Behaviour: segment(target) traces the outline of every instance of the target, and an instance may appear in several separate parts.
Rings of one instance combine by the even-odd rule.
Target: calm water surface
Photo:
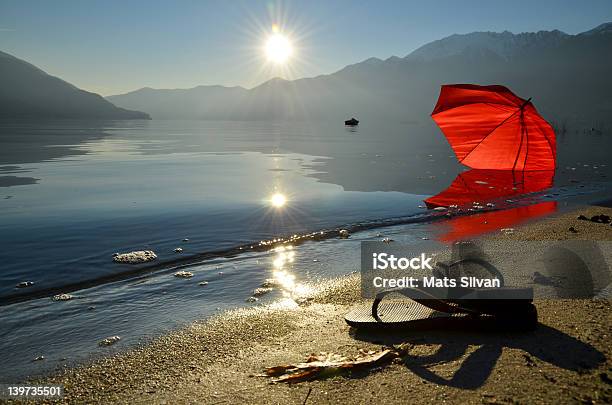
[[[288,300],[314,287],[321,280],[359,270],[359,241],[378,237],[380,232],[403,241],[417,240],[434,232],[428,224],[415,223],[362,232],[347,240],[328,240],[303,244],[287,252],[253,252],[229,258],[217,258],[188,268],[195,276],[190,279],[176,279],[171,271],[162,270],[108,283],[108,276],[119,276],[135,267],[113,263],[112,253],[146,249],[155,250],[160,264],[203,252],[223,250],[281,236],[345,227],[352,224],[426,215],[422,200],[445,189],[462,170],[441,134],[432,125],[365,123],[354,130],[335,124],[282,124],[251,122],[152,121],[148,122],[94,122],[4,123],[0,125],[0,274],[0,349],[4,365],[0,380],[14,380],[121,349],[167,330],[226,308]],[[555,179],[557,196],[606,192],[610,175],[606,150],[611,137],[576,134],[560,137],[560,165]],[[255,303],[244,302],[264,280],[276,277],[281,286]],[[75,299],[56,303],[47,296],[37,298],[36,291],[60,290],[69,285]],[[121,342],[110,348],[99,348],[96,342],[110,335],[122,335]],[[288,200],[281,208],[270,204],[270,197],[280,193]],[[34,281],[34,285],[24,289],[15,288],[22,281]],[[30,361],[43,354],[45,361]]]

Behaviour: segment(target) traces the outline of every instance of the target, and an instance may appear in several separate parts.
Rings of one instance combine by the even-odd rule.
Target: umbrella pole
[[[527,137],[526,144],[527,144],[526,148],[527,148],[524,159],[523,166],[522,170],[524,170],[527,159],[528,149],[528,132],[524,122],[524,107],[530,102],[532,98],[530,96],[520,107],[520,116],[521,138],[519,148],[513,167],[513,171],[516,170],[516,166],[523,146],[524,141],[524,137]]]
[[[523,106],[521,106],[520,111],[520,116],[519,120],[520,126],[520,141],[519,146],[512,169],[513,173],[516,169],[516,168],[521,152],[523,146],[524,130],[525,129],[524,122]]]

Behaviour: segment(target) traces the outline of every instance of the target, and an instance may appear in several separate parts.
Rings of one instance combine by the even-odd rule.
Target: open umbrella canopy
[[[437,105],[431,115],[446,136],[459,161],[466,166],[477,169],[514,170],[554,170],[556,161],[556,139],[554,131],[549,123],[541,117],[531,102],[515,95],[506,87],[497,85],[483,86],[468,84],[442,85]]]

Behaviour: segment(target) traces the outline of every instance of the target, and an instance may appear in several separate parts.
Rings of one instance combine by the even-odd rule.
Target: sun
[[[293,47],[289,39],[285,36],[277,32],[269,37],[265,45],[265,53],[268,60],[274,63],[279,65],[284,64],[289,60],[293,53]]]
[[[279,208],[284,206],[287,200],[285,196],[283,194],[277,193],[270,198],[270,202],[274,207]]]

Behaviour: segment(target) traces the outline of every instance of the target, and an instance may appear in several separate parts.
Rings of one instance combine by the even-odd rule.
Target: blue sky
[[[452,34],[476,31],[504,31],[520,32],[557,29],[574,34],[612,20],[612,0],[572,1],[567,0],[461,1],[315,1],[160,1],[156,0],[100,1],[52,1],[0,0],[0,49],[23,59],[84,89],[107,95],[120,93],[147,86],[157,88],[183,88],[210,84],[254,86],[273,76],[292,78],[330,73],[347,65],[372,57],[404,56],[423,44]],[[279,23],[284,34],[291,38],[295,48],[295,57],[285,66],[271,66],[264,57],[262,47],[273,23]]]

